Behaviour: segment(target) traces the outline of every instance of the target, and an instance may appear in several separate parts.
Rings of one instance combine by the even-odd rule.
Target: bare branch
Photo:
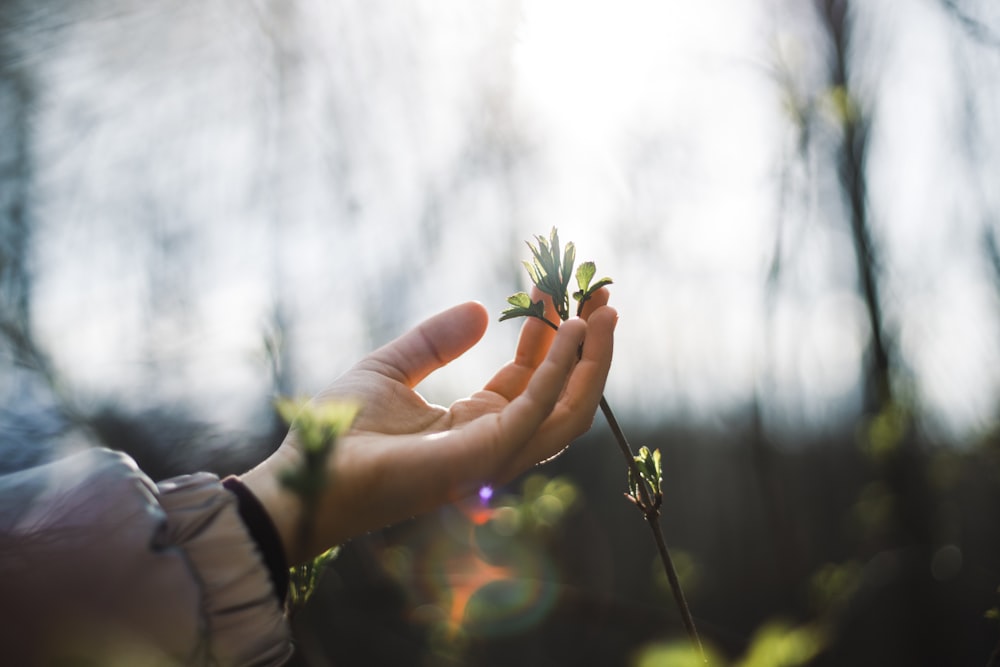
[[[940,0],[941,6],[945,11],[964,31],[969,37],[981,45],[1000,50],[1000,33],[972,16],[959,6],[957,0]]]

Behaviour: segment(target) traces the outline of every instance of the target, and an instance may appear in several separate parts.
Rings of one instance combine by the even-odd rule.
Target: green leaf
[[[290,577],[289,586],[289,606],[294,610],[299,608],[311,598],[323,573],[329,565],[339,554],[339,547],[333,547],[310,561],[290,568],[289,573]]]
[[[606,277],[599,280],[598,282],[588,286],[587,288],[573,293],[573,298],[578,302],[577,315],[582,314],[583,306],[598,290],[607,285],[612,284],[612,280]],[[580,283],[580,275],[578,271],[578,283]]]
[[[642,446],[639,450],[638,455],[634,457],[642,476],[647,479],[650,477],[650,468],[649,463],[650,455],[650,451],[647,446]]]
[[[303,458],[300,466],[280,472],[279,480],[281,484],[304,499],[314,498],[320,493],[326,481],[325,468],[326,461],[338,438],[350,428],[360,408],[359,403],[344,401],[334,401],[319,403],[288,399],[280,399],[274,404],[280,416],[295,430]]]
[[[530,317],[531,313],[526,309],[514,308],[503,310],[498,320],[500,322],[520,317]]]
[[[537,247],[529,242],[526,242],[533,255],[532,265],[536,270],[540,278],[545,273],[544,268],[546,261],[545,257],[539,247]]]
[[[639,480],[636,480],[630,468],[628,471],[628,480],[629,496],[637,503],[641,497],[639,490]]]
[[[561,281],[560,248],[557,229],[553,226],[550,233],[550,242],[548,250],[549,254],[551,273],[557,282]]]
[[[639,449],[639,454],[634,457],[640,475],[650,488],[654,495],[659,495],[663,492],[661,490],[662,476],[662,468],[661,455],[659,449],[651,451],[648,447],[644,446]]]
[[[544,301],[540,300],[536,302],[532,302],[528,294],[520,292],[511,296],[506,300],[513,306],[502,311],[499,321],[503,321],[518,317],[536,317],[541,319],[545,319],[544,312]]]
[[[596,267],[595,263],[591,261],[580,263],[576,273],[576,279],[580,290],[577,294],[587,293],[591,281],[596,273]]]
[[[539,243],[539,248],[544,252],[546,257],[551,258],[550,242],[544,237],[538,234],[537,239]],[[556,243],[558,241],[555,228],[553,227],[550,231],[549,239],[553,239]]]
[[[535,257],[536,265],[537,265],[544,269],[548,269],[551,264],[551,254],[549,250],[549,246],[547,240],[541,236],[535,236],[538,244],[537,248],[529,244]]]
[[[603,287],[614,283],[610,277],[604,277],[597,282],[588,289],[588,294],[592,294]]]
[[[542,274],[537,267],[537,262],[533,264],[526,261],[522,262],[533,284],[539,285],[542,279]]]
[[[299,414],[306,404],[305,400],[282,398],[275,401],[275,408],[281,418],[287,425],[291,425]]]
[[[810,663],[829,643],[829,635],[818,625],[812,624],[793,626],[781,621],[773,621],[765,624],[756,630],[751,643],[742,659],[736,663],[736,667],[796,667]]]
[[[558,237],[554,232],[547,241],[543,236],[536,236],[537,247],[529,242],[527,244],[533,255],[533,263],[523,262],[533,282],[542,292],[551,296],[561,317],[565,308],[561,308],[559,304],[564,304],[566,300],[565,289],[562,285],[558,257]]]
[[[338,437],[349,429],[359,409],[357,404],[344,402],[310,403],[304,404],[291,425],[296,429],[303,452],[306,456],[314,455],[319,459],[324,459]]]
[[[525,242],[532,254],[532,261],[523,263],[532,281],[538,289],[552,298],[556,313],[560,320],[566,321],[570,317],[568,291],[568,286],[573,273],[576,256],[575,244],[567,243],[565,248],[561,249],[557,227],[552,227],[548,236],[534,235],[534,243],[530,241]],[[505,311],[504,319],[524,315],[524,313]]]
[[[562,270],[562,277],[561,281],[563,294],[565,293],[571,278],[576,255],[575,246],[572,242],[568,242],[565,247],[564,252]]]
[[[519,292],[507,298],[508,303],[516,307],[527,309],[531,307],[532,302],[528,294],[524,292]]]

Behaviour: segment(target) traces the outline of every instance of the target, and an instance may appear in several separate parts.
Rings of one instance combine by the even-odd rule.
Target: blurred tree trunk
[[[0,365],[10,364],[33,372],[53,391],[58,387],[50,361],[37,344],[32,330],[31,303],[32,282],[30,257],[32,184],[34,175],[32,118],[36,93],[34,74],[25,50],[24,37],[18,30],[21,14],[31,14],[15,3],[0,2]],[[74,411],[63,401],[58,401],[61,415],[71,419]],[[0,377],[15,377],[13,373],[6,371]],[[0,385],[0,391],[12,389]]]
[[[854,249],[860,293],[864,299],[871,335],[864,377],[861,424],[863,444],[871,456],[873,483],[887,490],[892,513],[875,535],[868,536],[868,548],[897,560],[894,571],[887,585],[896,592],[889,607],[880,612],[891,617],[889,627],[912,639],[893,659],[898,664],[947,664],[948,656],[938,654],[933,609],[945,607],[933,601],[938,594],[930,577],[929,564],[933,553],[931,519],[934,504],[926,478],[927,459],[920,447],[911,409],[901,404],[893,389],[893,349],[885,327],[880,274],[880,256],[873,238],[868,204],[866,167],[870,148],[871,102],[855,96],[851,67],[852,32],[858,6],[848,0],[817,0],[818,13],[830,44],[829,84],[831,101],[840,116],[841,136],[836,158],[841,188]],[[865,636],[869,610],[858,607],[845,621],[857,639]],[[883,656],[869,655],[867,660],[882,661]]]
[[[871,234],[867,204],[866,163],[868,155],[870,120],[852,94],[848,51],[851,37],[850,6],[849,0],[819,0],[819,13],[829,36],[833,52],[830,67],[830,93],[841,116],[843,138],[837,159],[841,186],[847,206],[861,292],[865,302],[871,333],[871,344],[864,388],[863,407],[867,415],[875,414],[893,402],[891,379],[891,353],[885,332],[878,275],[879,259]]]
[[[29,330],[30,281],[27,261],[29,232],[29,204],[31,173],[30,128],[30,113],[32,98],[30,75],[17,52],[11,6],[0,6],[0,113],[0,329],[15,363],[29,365],[34,362],[35,350]]]
[[[31,260],[33,179],[35,172],[33,117],[37,88],[30,51],[39,47],[20,31],[21,25],[35,19],[30,7],[0,1],[0,455],[0,471],[15,470],[37,464],[50,454],[51,444],[75,422],[77,414],[60,389],[52,364],[37,343],[32,326],[32,265]]]

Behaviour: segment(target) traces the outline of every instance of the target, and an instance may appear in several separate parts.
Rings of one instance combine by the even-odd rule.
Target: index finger
[[[555,337],[557,318],[553,316],[554,308],[549,297],[533,286],[530,296],[533,302],[541,299],[545,305],[545,314],[552,326],[534,317],[526,317],[521,329],[513,360],[502,367],[484,387],[484,389],[501,395],[511,401],[523,391],[535,370],[544,360]]]
[[[607,305],[609,298],[609,292],[606,287],[602,287],[591,295],[591,296],[584,304],[581,316],[584,319],[588,319],[593,312],[602,306]]]

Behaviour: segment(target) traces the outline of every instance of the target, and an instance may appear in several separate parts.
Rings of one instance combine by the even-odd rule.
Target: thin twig
[[[986,667],[1000,667],[1000,643],[999,641],[990,656]]]
[[[659,521],[659,502],[654,502],[642,480],[632,449],[609,404],[602,393],[600,406],[624,458],[632,479],[636,480],[639,497],[633,501],[642,512],[647,523],[650,527],[660,558],[677,606],[690,639],[698,651],[703,662],[708,665],[707,657],[688,605]],[[558,325],[544,318],[538,318],[554,330],[558,331]]]
[[[651,530],[676,603],[689,637],[698,650],[703,662],[708,663],[707,657],[688,605],[659,521],[659,503],[654,504],[645,485],[640,482],[637,486],[640,496],[638,504]],[[602,411],[625,459],[634,480],[641,480],[632,450],[606,398],[602,395],[600,405]]]

